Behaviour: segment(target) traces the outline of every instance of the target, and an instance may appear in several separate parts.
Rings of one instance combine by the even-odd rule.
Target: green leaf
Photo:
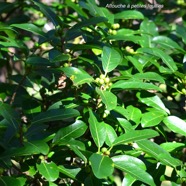
[[[51,181],[52,182],[58,179],[59,175],[59,171],[57,165],[53,162],[41,162],[41,164],[36,164],[37,168],[39,172],[47,181]]]
[[[185,144],[184,143],[174,142],[166,142],[159,145],[168,152],[171,152],[181,148],[184,148]]]
[[[83,153],[78,149],[78,146],[74,145],[70,145],[69,143],[69,148],[80,158],[86,163],[87,163],[87,159]]]
[[[147,53],[155,56],[161,58],[163,62],[167,65],[172,72],[175,72],[177,69],[177,67],[174,61],[171,56],[170,56],[160,49],[156,48],[150,49],[152,48],[141,48],[137,50],[137,52],[142,53]]]
[[[39,154],[41,153],[45,155],[48,154],[49,150],[49,147],[46,142],[42,141],[34,141],[30,142],[25,142],[23,147],[15,148],[11,148],[4,152],[0,157],[0,159],[8,157],[19,156],[26,156],[30,155]]]
[[[70,7],[76,11],[74,12],[76,12],[80,15],[86,18],[88,18],[87,14],[84,12],[80,6],[78,6],[79,4],[74,3],[70,0],[66,0],[65,3],[66,3],[68,7]]]
[[[143,36],[145,34],[148,36],[157,36],[158,34],[158,29],[154,23],[154,22],[147,19],[145,19],[140,25],[140,30]]]
[[[28,57],[26,61],[26,63],[31,65],[38,66],[52,66],[53,64],[49,62],[49,60],[45,58],[34,56],[30,57]]]
[[[96,177],[100,179],[105,178],[112,175],[112,174],[114,170],[113,162],[109,157],[103,156],[99,154],[94,154],[96,153],[92,154],[90,158],[89,158],[93,172]]]
[[[90,114],[89,119],[90,131],[93,139],[97,147],[100,148],[103,144],[105,142],[106,134],[105,128],[103,123],[98,122],[97,119],[94,114],[90,109],[89,112],[89,116]]]
[[[79,112],[77,110],[73,109],[54,109],[52,110],[47,110],[49,111],[39,113],[36,117],[33,118],[32,123],[33,124],[40,124],[46,122],[61,120],[63,120],[75,117],[79,115]]]
[[[32,0],[33,2],[40,10],[54,25],[54,26],[58,26],[60,24],[61,26],[62,22],[58,16],[58,15],[53,12],[49,7],[39,2],[37,2],[33,0]]]
[[[14,130],[15,132],[18,128],[19,124],[20,121],[18,113],[12,109],[10,105],[0,102],[0,115],[2,116],[7,120],[9,124]]]
[[[116,19],[144,19],[144,17],[142,13],[138,11],[134,10],[126,10],[115,14],[114,17]]]
[[[74,168],[76,167],[72,168],[74,167],[68,168],[64,167],[63,165],[59,165],[58,168],[59,172],[63,173],[64,175],[68,176],[68,177],[76,180],[76,177],[81,170],[81,168]]]
[[[113,110],[117,105],[117,97],[111,92],[104,90],[102,90],[98,88],[96,88],[96,91],[101,97],[102,102],[105,104],[107,110]]]
[[[127,186],[125,185],[129,186],[133,186],[132,185],[136,180],[136,178],[135,178],[129,174],[126,174],[124,178],[123,177],[122,186]]]
[[[166,49],[170,48],[171,49],[175,50],[175,49],[184,53],[186,52],[174,41],[168,37],[164,36],[157,36],[153,38],[152,41],[152,42],[164,47]]]
[[[13,177],[7,176],[1,176],[0,179],[0,185],[3,186],[10,186],[11,185],[16,186],[20,186],[21,184],[20,180],[17,179]]]
[[[20,28],[18,29],[26,30],[27,31],[35,34],[41,36],[45,38],[47,37],[45,33],[38,27],[35,25],[31,23],[22,23],[20,24],[12,24],[11,27]]]
[[[110,147],[117,137],[117,135],[113,127],[108,124],[105,124],[106,137],[105,142],[109,147]]]
[[[137,96],[140,101],[148,106],[150,106],[156,109],[160,110],[160,111],[165,113],[165,112],[169,114],[170,112],[165,106],[164,104],[158,96],[153,94],[143,94],[137,93]]]
[[[66,54],[62,54],[55,56],[51,61],[51,62],[56,63],[57,62],[68,61],[70,59],[70,55]]]
[[[134,66],[138,71],[142,73],[143,71],[143,64],[139,62],[139,60],[134,57],[130,56],[127,56],[127,59],[133,64],[131,65],[135,65]]]
[[[112,145],[113,146],[121,144],[129,143],[135,141],[141,140],[143,139],[152,138],[158,136],[159,136],[158,132],[155,131],[150,129],[145,129],[143,130],[137,130],[131,131],[133,130],[126,132],[128,133],[123,134],[116,138]]]
[[[113,48],[112,48],[105,46],[103,48],[102,57],[101,55],[103,69],[106,75],[109,71],[110,72],[116,68],[121,62],[122,60],[122,56],[118,51]]]
[[[181,37],[184,43],[186,44],[186,34],[185,36],[186,28],[185,27],[180,25],[176,25],[176,34]]]
[[[15,134],[19,129],[19,127],[21,123],[20,118],[17,112],[11,108],[11,106],[7,104],[0,102],[0,116],[1,116],[5,119],[6,123],[5,126],[2,127],[5,127],[0,130],[3,131],[3,135],[2,142],[3,140],[3,145],[6,149],[6,146],[9,142],[15,135]],[[2,121],[1,122],[2,124]]]
[[[85,132],[87,128],[87,126],[83,121],[79,120],[76,121],[76,122],[66,127],[62,128],[59,130],[57,132],[53,140],[54,144],[55,143],[64,139],[67,140],[73,138],[77,138],[83,135]]]
[[[137,73],[133,75],[134,80],[135,79],[138,79],[150,81],[157,81],[161,83],[165,83],[164,79],[163,78],[163,77],[158,74],[154,72],[145,72],[143,73]]]
[[[135,80],[131,79],[132,80],[120,80],[115,83],[111,86],[112,90],[113,88],[120,89],[135,89],[139,90],[137,89],[148,90],[156,90],[161,91],[161,89],[155,85],[151,83],[146,83],[139,80]]]
[[[142,116],[141,123],[142,127],[150,127],[158,125],[164,118],[165,117],[165,113],[162,113],[162,112],[155,109],[152,111],[152,110],[149,112],[144,113]]]
[[[83,70],[79,68],[71,67],[66,67],[61,69],[63,70],[61,71],[64,71],[65,75],[70,78],[73,82],[75,86],[82,85],[80,84],[90,83],[94,80],[88,73]]]
[[[112,157],[113,163],[114,161],[114,166],[118,169],[122,170],[124,172],[129,174],[133,177],[151,186],[155,186],[155,184],[153,180],[152,176],[145,171],[146,169],[145,164],[139,159],[131,156],[125,155],[118,155],[120,156],[116,156]]]
[[[94,18],[86,19],[76,24],[70,29],[67,31],[65,39],[67,40],[71,39],[72,35],[77,34],[76,38],[78,35],[81,35],[81,33],[78,33],[79,29],[81,29],[81,28],[93,25],[95,25],[102,22],[107,22],[107,18],[103,17],[92,17]]]
[[[132,125],[127,119],[121,118],[117,118],[118,121],[120,125],[125,131],[125,132],[132,131],[134,130],[134,126],[132,126]]]
[[[181,165],[181,161],[172,157],[171,156],[168,152],[161,147],[155,143],[148,140],[141,140],[137,142],[138,145],[144,152],[148,153],[148,154],[156,159],[158,159],[162,164],[174,167]]]
[[[126,109],[128,113],[127,119],[130,120],[134,121],[136,124],[139,124],[140,120],[142,115],[141,110],[131,105],[129,105]]]
[[[166,117],[163,121],[168,128],[174,132],[182,135],[186,136],[186,122],[183,120],[175,116],[170,116]]]

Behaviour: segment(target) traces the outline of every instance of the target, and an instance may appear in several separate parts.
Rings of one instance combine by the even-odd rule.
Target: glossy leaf
[[[113,161],[109,158],[110,157],[99,155],[101,154],[94,154],[96,153],[92,154],[90,158],[89,158],[93,172],[96,177],[102,179],[100,178],[105,178],[109,176],[113,173],[114,169]]]
[[[114,166],[118,169],[122,170],[124,172],[129,174],[133,177],[151,186],[155,186],[155,184],[153,180],[152,176],[145,171],[146,169],[145,165],[142,161],[137,158],[131,156],[125,155],[118,155],[120,156],[116,156],[112,157],[113,163],[114,161]]]
[[[26,63],[31,65],[38,66],[49,66],[53,65],[53,64],[49,62],[49,60],[45,58],[34,56],[27,58]]]
[[[17,28],[28,31],[29,32],[30,32],[43,37],[46,38],[46,35],[40,28],[33,24],[29,23],[22,23],[20,24],[13,24],[10,26]]]
[[[106,74],[114,69],[120,64],[122,60],[122,56],[121,55],[118,51],[113,48],[112,48],[105,46],[103,48],[102,57],[101,55],[103,69],[105,73]]]
[[[135,178],[129,174],[126,174],[124,178],[123,177],[122,186],[127,186],[125,185],[129,186],[133,186],[132,185],[136,180],[136,178]]]
[[[81,85],[86,83],[90,83],[94,80],[93,79],[88,73],[83,70],[79,68],[71,67],[64,67],[66,68],[62,68],[62,72],[63,70],[66,75],[67,76],[72,80],[75,86]]]
[[[32,123],[33,124],[39,124],[52,121],[63,120],[75,117],[79,115],[79,112],[77,110],[73,109],[51,109],[53,110],[49,110],[45,112],[42,112],[35,117],[33,118]]]
[[[120,125],[125,131],[125,132],[132,131],[134,130],[134,126],[132,126],[132,125],[128,120],[128,119],[121,118],[117,118],[118,121]]]
[[[104,90],[102,90],[98,88],[97,87],[96,91],[101,97],[102,102],[105,104],[107,110],[113,110],[117,105],[117,98],[112,92]]]
[[[116,19],[144,19],[144,17],[142,13],[138,11],[134,10],[126,10],[115,14],[114,17]]]
[[[155,108],[154,111],[147,112],[142,115],[141,123],[142,127],[150,127],[158,125],[164,118],[165,116],[165,114],[160,111],[157,111]]]
[[[169,114],[170,112],[165,106],[163,102],[161,100],[157,95],[152,95],[154,94],[150,95],[150,94],[148,95],[137,93],[137,96],[140,101],[148,106],[150,106],[161,111],[166,112]]]
[[[162,60],[172,72],[175,72],[177,69],[177,67],[174,61],[171,56],[170,56],[163,51],[163,50],[156,48],[151,49],[149,48],[141,48],[136,51],[138,52],[147,53],[153,55],[162,59]]]
[[[64,167],[63,165],[59,165],[58,168],[59,172],[60,172],[69,177],[69,178],[76,179],[77,174],[81,171],[81,168],[75,168],[77,167],[72,168],[74,167],[68,168]]]
[[[161,46],[166,47],[164,48],[169,48],[175,50],[175,49],[184,53],[185,53],[183,49],[174,41],[168,37],[164,36],[157,36],[153,38],[152,41],[152,42],[160,45]]]
[[[73,31],[81,28],[86,26],[93,25],[94,25],[101,22],[106,22],[107,20],[107,18],[103,17],[93,17],[93,18],[85,20],[84,21],[77,24],[72,27],[70,31],[72,31],[73,29]]]
[[[5,152],[0,156],[0,158],[3,158],[15,156],[26,156],[30,155],[39,154],[41,153],[45,155],[49,152],[49,147],[46,142],[40,140],[40,141],[24,142],[24,146],[23,147],[15,148],[11,148]]]
[[[140,28],[140,30],[143,36],[143,34],[148,34],[148,36],[157,36],[158,34],[158,29],[156,25],[155,26],[154,22],[147,19],[146,19],[141,23]]]
[[[79,120],[76,121],[76,122],[66,127],[62,128],[59,130],[58,131],[55,136],[53,140],[54,143],[55,141],[55,143],[64,139],[67,140],[73,138],[77,138],[83,135],[85,132],[87,128],[87,126],[83,121]]]
[[[20,180],[17,179],[13,177],[7,176],[1,176],[0,179],[0,185],[3,186],[8,186],[12,185],[16,186],[20,186],[21,184]]]
[[[91,135],[97,147],[100,148],[103,144],[105,142],[106,134],[104,124],[99,122],[98,121],[94,114],[90,109],[89,112],[89,123]]]
[[[55,56],[52,60],[51,62],[57,63],[56,62],[68,61],[70,57],[69,55],[65,54],[62,54]]]
[[[70,0],[66,0],[66,2],[65,3],[70,7],[76,11],[74,12],[76,12],[80,15],[84,17],[88,18],[87,13],[86,15],[85,11],[81,10],[83,9],[75,3],[74,3]]]
[[[144,73],[140,73],[134,74],[133,78],[136,79],[140,79],[150,81],[157,81],[161,83],[165,83],[164,79],[163,78],[163,77],[158,74],[154,72],[146,72]]]
[[[135,89],[150,90],[156,90],[161,91],[161,89],[155,85],[151,83],[146,83],[139,80],[120,80],[118,81],[111,86],[112,89]]]
[[[138,146],[145,152],[148,153],[148,154],[156,159],[158,159],[162,164],[174,167],[177,166],[181,165],[181,161],[177,159],[172,157],[168,152],[161,147],[155,143],[148,140],[141,140],[137,142]]]
[[[143,129],[145,130],[140,130],[128,131],[127,133],[123,134],[116,138],[112,145],[114,146],[116,145],[128,143],[144,139],[152,138],[155,137],[159,135],[158,132],[155,131],[150,129]]]
[[[174,142],[166,142],[159,145],[168,152],[171,152],[181,148],[184,148],[185,144],[184,143]]]
[[[176,25],[176,34],[181,37],[184,43],[186,44],[186,34],[185,36],[186,28],[185,27],[180,25]]]
[[[54,25],[55,26],[61,25],[62,23],[62,21],[60,19],[50,8],[43,4],[39,2],[31,0],[33,1],[33,2],[40,10]]]
[[[138,71],[142,73],[143,71],[143,64],[140,63],[139,60],[132,56],[127,56],[127,58],[130,62],[131,60],[131,62]],[[135,75],[136,75],[136,74],[135,73]]]
[[[186,136],[186,122],[183,120],[175,116],[170,116],[166,117],[163,121],[169,129],[171,129],[173,132]]]
[[[105,124],[106,136],[105,143],[109,146],[111,146],[113,142],[114,142],[117,137],[117,135],[113,127],[108,124]]]
[[[58,179],[59,175],[59,171],[57,165],[53,162],[42,162],[39,164],[37,164],[37,168],[39,172],[47,181],[51,181],[52,182]]]
[[[142,115],[141,110],[131,105],[126,108],[126,109],[128,113],[128,115],[127,119],[130,120],[134,121],[136,124],[139,124],[140,120]]]
[[[11,127],[16,131],[18,128],[20,120],[19,117],[18,113],[12,109],[10,105],[0,102],[0,115],[4,117],[8,122]]]

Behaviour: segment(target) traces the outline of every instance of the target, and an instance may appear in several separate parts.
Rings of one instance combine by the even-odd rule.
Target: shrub
[[[16,186],[25,185],[108,185],[160,185],[165,181],[170,181],[172,185],[184,184],[186,176],[185,165],[185,138],[186,134],[185,111],[186,80],[185,75],[185,47],[186,41],[184,24],[180,25],[170,21],[171,12],[167,20],[164,11],[167,5],[170,11],[172,4],[166,3],[162,9],[145,10],[125,9],[109,9],[102,1],[99,5],[92,1],[74,1],[66,0],[62,3],[55,1],[49,6],[34,0],[20,1],[0,3],[1,20],[0,29],[0,48],[1,72],[5,71],[6,79],[0,86],[0,133],[1,137],[0,144],[1,151],[0,156],[1,175],[0,185],[12,185]],[[179,15],[184,2],[179,1],[177,5],[178,11],[174,14]]]

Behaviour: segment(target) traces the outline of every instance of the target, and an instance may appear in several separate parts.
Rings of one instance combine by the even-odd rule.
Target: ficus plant
[[[143,185],[158,186],[168,182],[172,185],[184,185],[186,177],[186,166],[185,162],[186,142],[185,102],[186,88],[185,64],[186,28],[183,16],[183,24],[178,24],[172,20],[166,19],[163,9],[151,9],[153,15],[142,9],[138,10],[124,9],[107,9],[104,3],[90,0],[75,0],[53,1],[50,5],[34,0],[23,0],[25,1],[5,2],[0,2],[0,65],[2,74],[0,88],[0,185],[28,186],[33,185],[59,186],[64,185],[101,185],[136,186]],[[177,16],[183,15],[182,8],[186,4],[177,2],[175,11],[171,11]],[[166,8],[172,9],[171,4],[165,3]]]

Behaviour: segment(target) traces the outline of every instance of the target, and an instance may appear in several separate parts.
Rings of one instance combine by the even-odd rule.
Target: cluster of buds
[[[127,52],[128,52],[132,54],[136,54],[136,53],[133,48],[129,47],[131,46],[126,46],[126,48],[125,48]]]
[[[110,151],[105,147],[102,147],[101,150],[102,154],[106,156],[109,156],[110,155]]]
[[[100,77],[95,79],[95,82],[101,86],[101,88],[105,89],[103,90],[109,89],[112,84],[110,81],[110,78],[107,76],[103,74],[101,74]]]
[[[109,29],[108,33],[112,35],[116,35],[117,33],[116,29],[119,29],[120,28],[120,24],[118,23],[116,23],[112,25],[112,29]]]

